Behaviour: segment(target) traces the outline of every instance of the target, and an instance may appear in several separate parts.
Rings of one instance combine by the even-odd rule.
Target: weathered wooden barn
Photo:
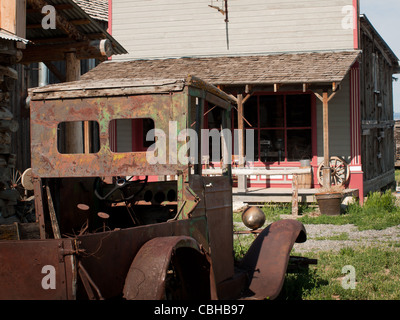
[[[113,57],[113,61],[128,60],[122,64],[107,62],[87,74],[86,78],[119,77],[119,68],[124,68],[126,77],[151,79],[181,76],[191,74],[209,81],[235,96],[239,107],[232,114],[232,128],[250,128],[255,130],[254,159],[245,159],[247,166],[279,170],[277,175],[249,175],[243,187],[291,188],[293,175],[282,174],[282,169],[298,168],[311,164],[313,177],[307,188],[321,187],[321,173],[325,168],[337,166],[337,177],[331,176],[335,184],[344,182],[348,188],[359,190],[360,196],[394,183],[394,157],[392,75],[399,72],[399,60],[365,16],[360,14],[358,0],[309,0],[305,1],[251,0],[245,2],[233,0],[177,0],[172,2],[158,1],[135,1],[135,6],[129,1],[110,0],[110,19],[112,34],[129,52],[125,56]],[[117,148],[132,144],[135,123],[125,123],[115,132]],[[210,112],[206,116],[211,128],[218,124],[217,114]],[[236,155],[242,166],[245,147],[241,147]]]

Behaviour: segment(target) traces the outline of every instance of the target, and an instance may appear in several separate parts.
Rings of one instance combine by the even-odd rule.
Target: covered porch
[[[294,183],[293,178],[307,171],[309,179],[308,185],[299,185],[297,189],[300,197],[310,198],[320,187],[335,184],[341,184],[351,192],[363,193],[363,175],[361,163],[360,135],[359,74],[358,59],[361,51],[354,50],[304,53],[292,53],[249,56],[236,56],[147,60],[134,60],[116,63],[107,62],[81,77],[93,80],[102,78],[106,75],[111,80],[123,74],[125,78],[154,80],[160,78],[166,79],[193,75],[217,86],[229,94],[238,104],[231,114],[231,127],[234,138],[234,144],[238,146],[232,153],[232,171],[234,178],[234,197],[264,198],[264,202],[273,197],[277,199],[287,199],[286,195],[292,193]],[[204,114],[206,129],[219,128],[218,115],[212,105],[206,105]],[[332,174],[332,156],[342,159],[345,166],[346,172],[343,179]],[[220,170],[217,160],[202,174],[218,175]],[[254,132],[254,140],[246,142],[246,129]],[[242,174],[237,174],[237,170],[257,170]],[[132,126],[129,141],[134,141],[134,131]],[[233,133],[235,128],[239,133],[236,137]],[[303,168],[303,161],[308,164]],[[342,165],[338,165],[337,173]]]
[[[248,203],[271,202],[315,202],[315,194],[332,186],[342,186],[344,197],[357,197],[363,194],[363,175],[360,156],[360,124],[358,51],[346,52],[315,53],[303,54],[286,54],[257,57],[258,65],[250,63],[233,66],[240,71],[241,78],[235,79],[235,83],[218,84],[221,89],[232,94],[237,102],[237,112],[232,114],[232,129],[238,129],[238,152],[233,155],[233,166],[232,173],[235,178],[233,192],[234,200]],[[249,146],[249,141],[246,141],[246,130],[255,130],[254,145]],[[202,174],[213,174],[213,169],[206,169]],[[337,147],[341,144],[346,145],[348,149]],[[257,83],[251,80],[251,75],[257,79]],[[259,69],[264,69],[262,76]]]

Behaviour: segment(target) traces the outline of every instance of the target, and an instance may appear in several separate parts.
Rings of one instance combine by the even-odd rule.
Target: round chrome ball
[[[249,229],[255,230],[262,227],[264,225],[265,221],[266,220],[265,215],[261,209],[257,207],[251,207],[247,209],[242,213],[242,220],[246,227],[251,228]]]

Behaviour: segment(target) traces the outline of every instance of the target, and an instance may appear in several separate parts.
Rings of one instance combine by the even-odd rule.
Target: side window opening
[[[110,121],[110,125],[109,129],[110,133],[109,140],[110,138],[110,147],[111,151],[116,153],[123,152],[145,152],[155,141],[146,141],[147,133],[151,130],[155,128],[154,121],[149,118],[137,118],[135,119],[117,119]]]
[[[97,153],[100,149],[99,130],[99,126],[98,122],[94,121],[70,121],[59,123],[57,127],[57,148],[59,153],[64,154],[74,154]]]

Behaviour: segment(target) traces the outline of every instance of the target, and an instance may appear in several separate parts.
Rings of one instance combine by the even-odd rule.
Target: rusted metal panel
[[[208,245],[211,249],[207,249],[211,255],[216,283],[217,284],[234,275],[233,238],[232,191],[229,177],[224,176],[208,177],[196,175],[191,175],[190,184],[191,188],[195,191],[199,198],[199,202],[192,216],[198,216],[206,214],[208,229]]]
[[[178,170],[182,170],[187,166],[180,164],[178,160],[174,163],[149,165],[146,156],[146,152],[115,153],[110,150],[109,129],[109,122],[114,119],[151,118],[154,122],[155,128],[162,130],[166,136],[166,159],[169,160],[169,121],[176,121],[178,132],[186,127],[187,97],[183,91],[168,95],[162,94],[122,97],[75,99],[71,99],[66,102],[62,100],[32,101],[31,106],[31,146],[33,174],[42,178],[51,177],[78,177],[109,176],[152,175],[156,172],[160,175],[174,175]],[[95,121],[99,122],[100,138],[100,149],[98,153],[80,154],[59,154],[57,147],[57,130],[58,124],[65,121]],[[177,151],[184,143],[177,141]]]
[[[76,264],[73,241],[68,239],[58,240],[48,239],[46,240],[34,240],[0,241],[0,299],[15,300],[43,300],[76,299]]]
[[[80,236],[78,238],[79,244],[79,248],[85,250],[79,259],[99,289],[104,298],[116,297],[121,295],[127,274],[131,264],[135,256],[141,247],[148,241],[156,237],[165,237],[177,235],[182,235],[189,236],[195,239],[198,243],[206,246],[207,242],[206,233],[206,222],[204,217],[194,219],[181,220],[157,224],[149,226],[142,226],[115,231],[105,232]]]
[[[275,299],[280,292],[283,285],[291,250],[295,242],[302,242],[306,241],[306,232],[303,224],[296,220],[280,220],[271,224],[261,232],[251,246],[240,264],[240,268],[249,272],[250,280],[249,290],[246,297],[249,299]]]
[[[216,283],[218,283],[234,275],[233,239],[232,190],[229,177],[223,176],[218,177],[203,177],[203,181],[205,190],[205,201],[208,228],[210,249]]]

